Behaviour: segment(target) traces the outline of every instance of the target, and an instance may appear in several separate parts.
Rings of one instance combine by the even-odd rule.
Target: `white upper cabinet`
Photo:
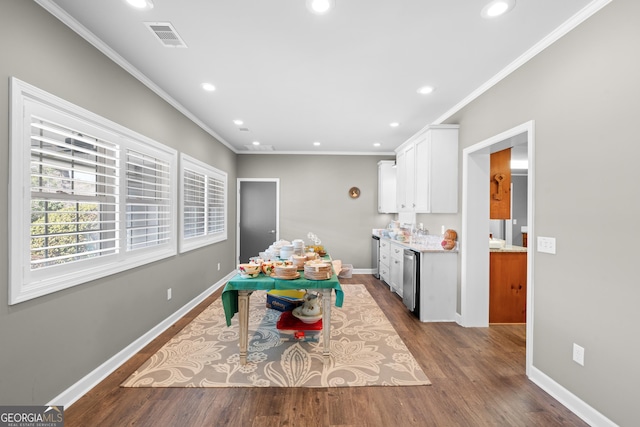
[[[456,213],[458,209],[458,125],[439,125],[429,127],[426,131],[412,141],[401,146],[397,152],[397,202],[398,210],[419,213]]]
[[[378,213],[397,213],[396,196],[397,185],[395,161],[390,160],[378,161]]]
[[[415,170],[415,156],[414,145],[412,144],[405,147],[397,153],[397,208],[399,212],[406,212],[413,211],[415,207],[415,201],[414,197],[415,187],[415,180],[414,176]]]

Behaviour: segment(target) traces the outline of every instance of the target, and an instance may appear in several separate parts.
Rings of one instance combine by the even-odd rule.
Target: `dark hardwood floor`
[[[389,292],[388,286],[369,275],[355,275],[350,279],[341,279],[342,284],[357,283],[365,284],[431,380],[432,386],[404,387],[281,388],[120,388],[119,384],[150,356],[208,305],[220,296],[220,291],[216,292],[65,411],[65,427],[111,426],[240,426],[297,426],[304,427],[327,426],[543,426],[587,426],[584,422],[526,378],[525,373],[525,325],[502,325],[485,328],[463,328],[454,323],[421,323],[405,309],[400,298]]]

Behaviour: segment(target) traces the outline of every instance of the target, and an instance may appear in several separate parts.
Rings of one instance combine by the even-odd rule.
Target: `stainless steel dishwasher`
[[[380,237],[373,235],[372,238],[371,259],[374,277],[380,279],[379,268],[379,264],[380,242]]]
[[[419,317],[420,285],[419,281],[420,275],[420,254],[405,248],[403,256],[403,302],[412,313]]]

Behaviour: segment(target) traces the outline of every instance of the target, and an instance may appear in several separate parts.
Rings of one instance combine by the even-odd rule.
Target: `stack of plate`
[[[296,279],[300,277],[300,273],[297,272],[297,267],[293,265],[276,265],[273,270],[271,276],[275,278],[289,280]]]
[[[310,280],[327,280],[331,278],[332,274],[331,268],[331,264],[327,263],[317,262],[307,262],[304,267],[304,277]]]
[[[291,260],[293,265],[296,266],[297,270],[303,270],[304,266],[304,265],[307,260],[306,256],[295,255],[291,255]]]

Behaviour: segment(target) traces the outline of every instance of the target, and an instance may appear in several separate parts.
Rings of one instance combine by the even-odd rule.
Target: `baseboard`
[[[210,295],[225,284],[235,274],[235,270],[217,282],[146,333],[123,349],[101,365],[50,401],[47,405],[61,405],[66,408],[70,406],[133,356],[191,310],[203,301]]]
[[[375,270],[376,269],[353,269],[352,274],[370,274],[370,275],[374,274]]]
[[[598,427],[617,427],[619,426],[607,418],[575,395],[538,369],[532,366],[529,379],[558,401],[591,426]]]

